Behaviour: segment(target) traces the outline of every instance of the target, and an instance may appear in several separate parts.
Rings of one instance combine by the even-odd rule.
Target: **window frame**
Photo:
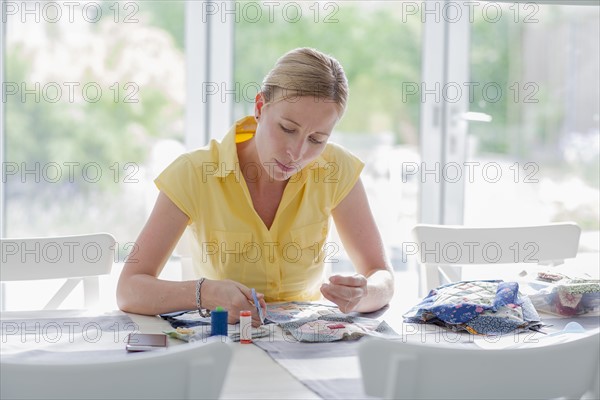
[[[233,24],[230,18],[221,19],[215,14],[205,12],[213,1],[202,0],[185,2],[185,57],[186,69],[185,146],[189,150],[205,145],[212,139],[222,137],[232,122],[233,110],[230,102],[220,100],[228,94],[221,89],[233,90]],[[457,121],[456,116],[466,111],[465,104],[451,104],[443,101],[438,104],[422,103],[420,129],[421,133],[420,148],[423,165],[433,162],[442,163],[463,160],[466,135],[466,122]],[[422,79],[423,83],[448,82],[457,74],[468,76],[468,65],[460,72],[460,63],[455,56],[463,52],[463,47],[468,45],[468,31],[460,24],[446,24],[443,20],[438,23],[433,22],[425,23],[422,58],[433,62],[422,62]],[[462,224],[464,205],[464,185],[446,186],[441,179],[441,184],[425,182],[421,184],[419,199],[419,223]],[[538,4],[600,6],[600,0],[578,0],[574,1],[554,0],[533,1],[521,0],[495,0],[504,3],[534,3]],[[5,117],[5,103],[0,104],[0,165],[4,166],[6,154],[5,139],[6,126]],[[4,184],[0,184],[0,237],[4,238],[6,234],[6,206]],[[4,83],[5,70],[6,22],[0,31],[0,74]],[[206,95],[207,83],[215,83],[220,86],[216,95]],[[440,6],[452,0],[439,0]],[[4,9],[6,0],[0,0],[0,4]],[[4,98],[5,92],[4,85],[1,92]],[[449,125],[454,121],[456,126]]]
[[[426,96],[421,108],[420,137],[421,171],[420,169],[421,184],[419,194],[419,222],[431,224],[449,224],[460,225],[464,224],[465,188],[464,178],[454,182],[448,182],[440,176],[439,183],[423,175],[423,168],[440,167],[452,162],[462,165],[466,160],[468,122],[462,115],[468,111],[469,105],[464,95],[458,102],[448,102],[442,97],[440,102],[426,100],[430,98]],[[432,18],[428,18],[424,25],[422,82],[428,89],[437,83],[443,86],[450,82],[469,82],[470,22],[465,18],[451,22],[441,19],[437,22]],[[600,0],[563,1],[559,0],[529,1],[525,0],[481,0],[488,3],[511,3],[580,6],[600,6]],[[442,8],[446,4],[451,3],[456,7],[461,7],[463,14],[468,13],[465,3],[458,3],[453,0],[437,0],[438,7]]]

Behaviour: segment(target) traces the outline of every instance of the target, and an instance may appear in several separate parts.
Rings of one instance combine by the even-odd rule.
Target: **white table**
[[[223,387],[222,398],[228,399],[249,398],[263,398],[314,399],[319,397],[273,360],[267,353],[257,346],[232,343],[233,356],[229,371]],[[79,351],[95,351],[95,356],[107,356],[125,351],[123,341],[126,335],[134,327],[122,325],[119,330],[110,328],[103,337],[96,341],[95,329],[90,329],[86,339],[83,334],[74,334],[72,340],[65,335],[64,323],[59,322],[63,328],[63,340],[55,341],[55,327],[42,323],[37,334],[31,331],[24,342],[19,334],[4,334],[1,343],[3,356],[34,349],[55,351],[64,356],[64,352]],[[443,346],[479,346],[475,341],[483,339],[470,335],[461,335],[449,332],[430,326],[424,326],[422,331],[415,330],[413,325],[405,325],[395,319],[399,311],[391,307],[384,313],[384,319],[409,341],[425,341],[429,344]],[[45,321],[58,321],[57,316],[73,319],[82,312],[63,312],[41,311],[39,312],[10,312],[2,313],[2,320],[51,318]],[[128,314],[138,330],[145,333],[160,333],[171,328],[167,322],[157,317]],[[336,375],[358,377],[358,361],[348,358],[351,362],[336,365]],[[491,341],[485,344],[490,348],[507,345],[507,339],[499,342]],[[591,318],[586,321],[588,329],[598,325],[598,319]],[[169,346],[178,345],[184,342],[169,338]],[[329,367],[325,365],[310,364],[316,369],[324,370]],[[521,339],[530,341],[536,337],[528,334]],[[126,315],[116,311],[113,315]],[[561,329],[560,324],[551,330]],[[300,344],[305,347],[313,344]]]
[[[320,398],[316,394],[305,386],[289,372],[270,357],[267,353],[257,346],[233,343],[233,357],[222,393],[222,398],[229,399],[245,398],[310,399]],[[424,326],[417,331],[413,324],[403,324],[401,315],[419,300],[401,294],[414,289],[414,281],[405,279],[396,282],[398,298],[393,301],[390,307],[383,312],[381,316],[386,322],[407,340],[425,341],[429,344],[444,346],[478,346],[473,335],[460,335],[430,326]],[[65,340],[54,342],[50,340],[30,341],[31,337],[35,338],[35,334],[31,335],[27,341],[23,341],[20,336],[4,334],[0,343],[2,356],[14,354],[31,349],[50,350],[58,352],[93,351],[110,356],[110,352],[124,352],[124,339],[131,327],[120,326],[121,330],[110,331],[99,340],[83,340],[82,335],[76,336],[73,341]],[[83,313],[58,311],[40,311],[36,312],[4,312],[0,315],[2,320],[50,318],[74,318]],[[134,314],[127,314],[140,331],[146,333],[160,333],[171,328],[167,322],[158,317],[143,316]],[[336,365],[338,375],[357,376],[358,363],[356,359],[351,362]],[[598,318],[586,320],[587,328],[591,329],[598,326]],[[488,348],[498,347],[506,345],[506,341],[497,343],[490,341]],[[551,330],[560,330],[568,320],[559,321]],[[169,345],[177,345],[183,342],[169,338]],[[328,368],[328,365],[315,365],[315,370]],[[52,332],[48,331],[39,335],[49,338]],[[529,334],[527,340],[536,339]],[[117,311],[115,315],[125,315]]]
[[[233,355],[228,374],[223,387],[222,398],[227,399],[261,398],[268,399],[318,399],[319,397],[296,379],[287,371],[276,363],[266,352],[254,345],[248,344],[233,343]],[[144,333],[158,333],[172,329],[167,322],[157,317],[152,317],[133,314],[128,314]],[[177,345],[183,342],[169,337],[169,345]]]
[[[136,326],[120,322],[108,328],[103,327],[102,334],[98,335],[100,331],[96,322],[79,322],[81,317],[92,317],[92,321],[97,320],[96,313],[76,311],[52,311],[16,312],[2,312],[1,317],[5,330],[0,340],[1,353],[3,357],[17,356],[25,352],[48,351],[55,352],[44,356],[78,357],[81,352],[93,352],[94,356],[105,356],[109,357],[117,352],[125,352],[124,340],[127,334],[135,328],[144,333],[159,333],[172,329],[167,322],[158,317],[127,314],[117,311],[104,314],[111,316],[129,316]],[[222,394],[223,398],[290,398],[314,399],[319,397],[303,385],[284,369],[271,359],[265,351],[253,345],[244,345],[232,342],[233,356]],[[27,328],[20,323],[7,325],[7,321],[26,320],[42,320],[39,325]],[[169,337],[169,347],[185,343]]]

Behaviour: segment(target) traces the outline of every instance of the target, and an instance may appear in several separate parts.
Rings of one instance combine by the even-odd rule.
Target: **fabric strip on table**
[[[333,379],[331,380],[308,380],[303,382],[303,384],[325,399],[346,399],[350,400],[357,399],[372,399],[373,397],[364,394],[363,384],[361,379]],[[334,392],[331,388],[335,388]]]
[[[0,329],[3,335],[7,335],[16,328],[25,333],[29,332],[44,331],[52,329],[60,329],[70,333],[80,333],[84,330],[93,328],[98,330],[111,332],[124,331],[132,331],[137,330],[137,326],[128,315],[118,315],[108,316],[100,315],[102,316],[84,317],[50,318],[24,319],[0,319]]]
[[[551,328],[544,331],[550,333],[562,330],[569,322],[574,321],[578,323],[587,330],[591,330],[600,327],[600,316],[589,316],[583,315],[570,318],[559,317],[554,315],[550,315],[542,314],[544,323]]]
[[[18,359],[20,361],[50,361],[58,359],[78,360],[93,357],[97,359],[112,358],[120,354],[125,355],[125,341],[128,334],[139,330],[137,325],[127,314],[115,314],[117,315],[76,316],[60,318],[2,319],[0,322],[2,342],[2,360]]]
[[[344,357],[357,355],[357,349],[360,341],[341,341],[332,343],[328,342],[320,343],[306,343],[294,341],[278,340],[270,340],[266,338],[253,341],[254,343],[269,354],[274,360],[283,359],[317,359],[323,357]]]
[[[363,388],[357,351],[360,341],[341,341],[329,343],[315,343],[289,342],[285,340],[258,340],[253,342],[303,384],[323,398],[330,399],[357,399],[368,398]]]

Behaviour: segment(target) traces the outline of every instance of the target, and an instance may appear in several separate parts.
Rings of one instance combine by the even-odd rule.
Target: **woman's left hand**
[[[337,305],[342,313],[348,313],[355,310],[363,297],[367,295],[367,278],[359,273],[352,276],[348,276],[334,275],[329,278],[329,283],[322,284],[320,290],[324,297]]]

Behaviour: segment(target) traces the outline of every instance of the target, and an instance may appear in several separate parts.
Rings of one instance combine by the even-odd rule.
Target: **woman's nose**
[[[304,146],[304,141],[302,140],[294,140],[289,144],[287,152],[291,162],[298,162],[302,157]]]

